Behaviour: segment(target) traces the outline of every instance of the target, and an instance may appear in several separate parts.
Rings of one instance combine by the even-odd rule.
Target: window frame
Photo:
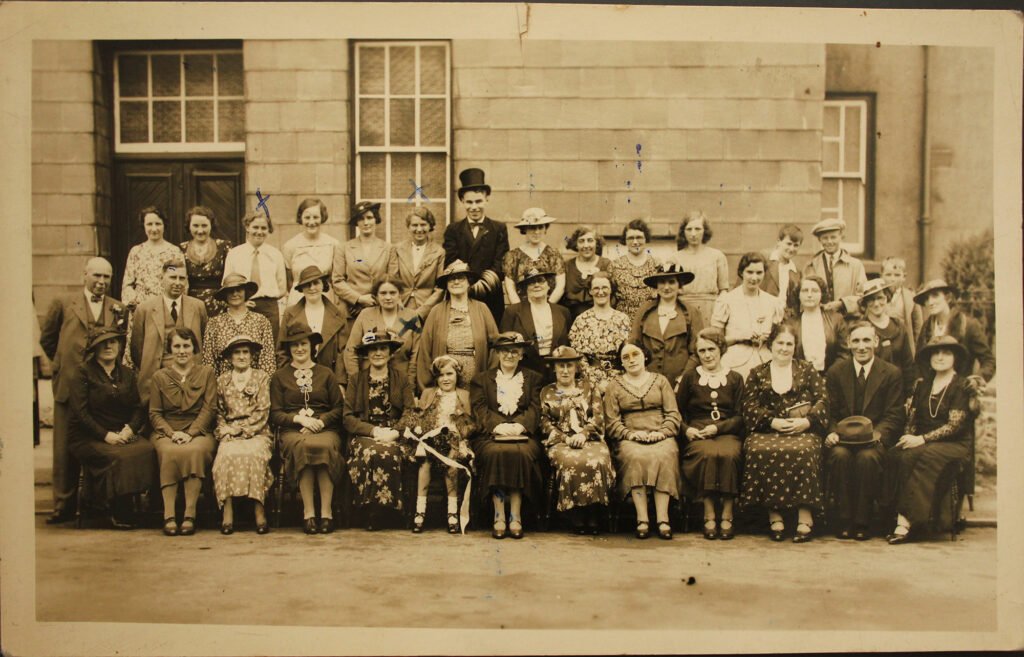
[[[118,49],[112,53],[113,104],[112,109],[114,134],[113,145],[115,155],[132,154],[174,154],[203,153],[233,155],[245,153],[246,142],[192,142],[186,141],[186,121],[185,100],[210,100],[213,104],[213,135],[216,140],[219,134],[219,121],[218,100],[241,101],[245,106],[244,79],[245,74],[243,49],[239,47],[215,48],[184,48],[142,49],[138,48]],[[145,56],[147,60],[147,95],[143,97],[126,97],[130,101],[146,100],[147,106],[147,125],[149,142],[121,144],[120,103],[122,99],[120,91],[120,66],[119,61],[122,56]],[[213,67],[212,96],[185,96],[185,57],[189,55],[236,55],[242,57],[242,73],[243,93],[239,95],[219,95],[217,66]],[[155,100],[168,101],[177,100],[180,104],[181,142],[153,142],[153,104]],[[153,55],[175,55],[179,56],[180,78],[180,92],[178,96],[153,97],[152,59]]]
[[[844,242],[842,246],[854,255],[869,259],[874,256],[875,244],[875,150],[876,94],[872,92],[826,92],[823,104],[823,115],[826,107],[860,106],[861,110],[860,131],[862,136],[859,167],[858,171],[826,171],[824,167],[824,146],[826,142],[838,142],[839,150],[838,162],[842,165],[845,161],[844,142],[846,122],[846,109],[839,113],[839,136],[826,138],[822,127],[822,140],[823,152],[821,176],[822,180],[851,180],[858,179],[862,182],[859,190],[862,215],[857,218],[861,240],[857,242]],[[849,219],[842,214],[843,199],[842,185],[838,185],[838,207],[828,209],[849,224]],[[822,206],[822,219],[826,209]]]
[[[453,83],[451,41],[441,39],[395,40],[359,39],[351,42],[353,116],[353,205],[363,201],[380,202],[386,241],[392,241],[392,222],[395,218],[392,194],[392,156],[396,154],[415,154],[415,173],[417,189],[422,183],[422,154],[444,154],[445,187],[444,191],[445,217],[435,217],[441,230],[451,222],[452,210],[452,193],[451,174],[453,163],[452,87]],[[390,99],[410,99],[414,101],[414,136],[417,143],[420,138],[420,99],[445,99],[444,146],[391,146]],[[420,49],[424,46],[443,46],[445,51],[445,91],[443,95],[422,93],[420,89]],[[412,94],[390,94],[390,67],[391,47],[414,47],[414,89]],[[360,50],[365,47],[384,48],[384,93],[361,93],[361,81]],[[361,140],[361,103],[362,99],[380,99],[384,101],[383,145],[362,145]],[[361,193],[363,153],[384,155],[384,198],[363,197]],[[413,196],[411,207],[419,207],[425,204],[421,195],[410,189]],[[443,197],[427,195],[431,200]]]

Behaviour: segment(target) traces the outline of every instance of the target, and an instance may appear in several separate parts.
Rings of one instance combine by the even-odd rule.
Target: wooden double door
[[[111,251],[114,274],[112,294],[119,297],[127,255],[131,247],[146,240],[138,215],[140,210],[149,206],[159,207],[166,217],[165,239],[176,245],[190,238],[184,213],[193,206],[204,205],[212,210],[217,220],[212,236],[238,244],[245,238],[242,220],[245,210],[244,161],[240,159],[194,160],[169,160],[129,160],[115,161],[114,170],[113,221],[111,235]]]

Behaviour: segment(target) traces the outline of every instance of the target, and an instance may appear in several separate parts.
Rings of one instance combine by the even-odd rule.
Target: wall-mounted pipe
[[[923,283],[926,279],[928,246],[931,221],[930,216],[930,155],[929,132],[929,83],[928,79],[930,47],[926,45],[923,49],[923,79],[921,125],[921,169],[918,230],[918,273],[919,281]]]

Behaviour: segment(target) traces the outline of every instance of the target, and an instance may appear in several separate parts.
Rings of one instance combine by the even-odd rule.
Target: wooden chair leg
[[[541,531],[548,531],[553,508],[557,503],[556,488],[557,486],[559,473],[556,470],[549,478],[547,489],[547,494],[541,526]]]
[[[80,468],[76,492],[76,501],[75,518],[76,528],[82,528],[82,506],[84,494],[85,482],[85,469],[83,465]]]
[[[950,518],[951,522],[950,533],[950,540],[955,542],[958,532],[960,504],[958,485],[957,480],[959,473],[954,477],[951,483],[950,498]]]

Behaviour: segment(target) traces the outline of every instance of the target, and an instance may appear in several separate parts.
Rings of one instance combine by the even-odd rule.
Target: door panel
[[[244,231],[241,220],[244,211],[243,162],[218,162],[214,163],[200,162],[184,164],[184,178],[187,182],[185,197],[185,210],[196,205],[204,205],[212,210],[216,218],[215,237],[228,240],[237,245],[243,240]]]

